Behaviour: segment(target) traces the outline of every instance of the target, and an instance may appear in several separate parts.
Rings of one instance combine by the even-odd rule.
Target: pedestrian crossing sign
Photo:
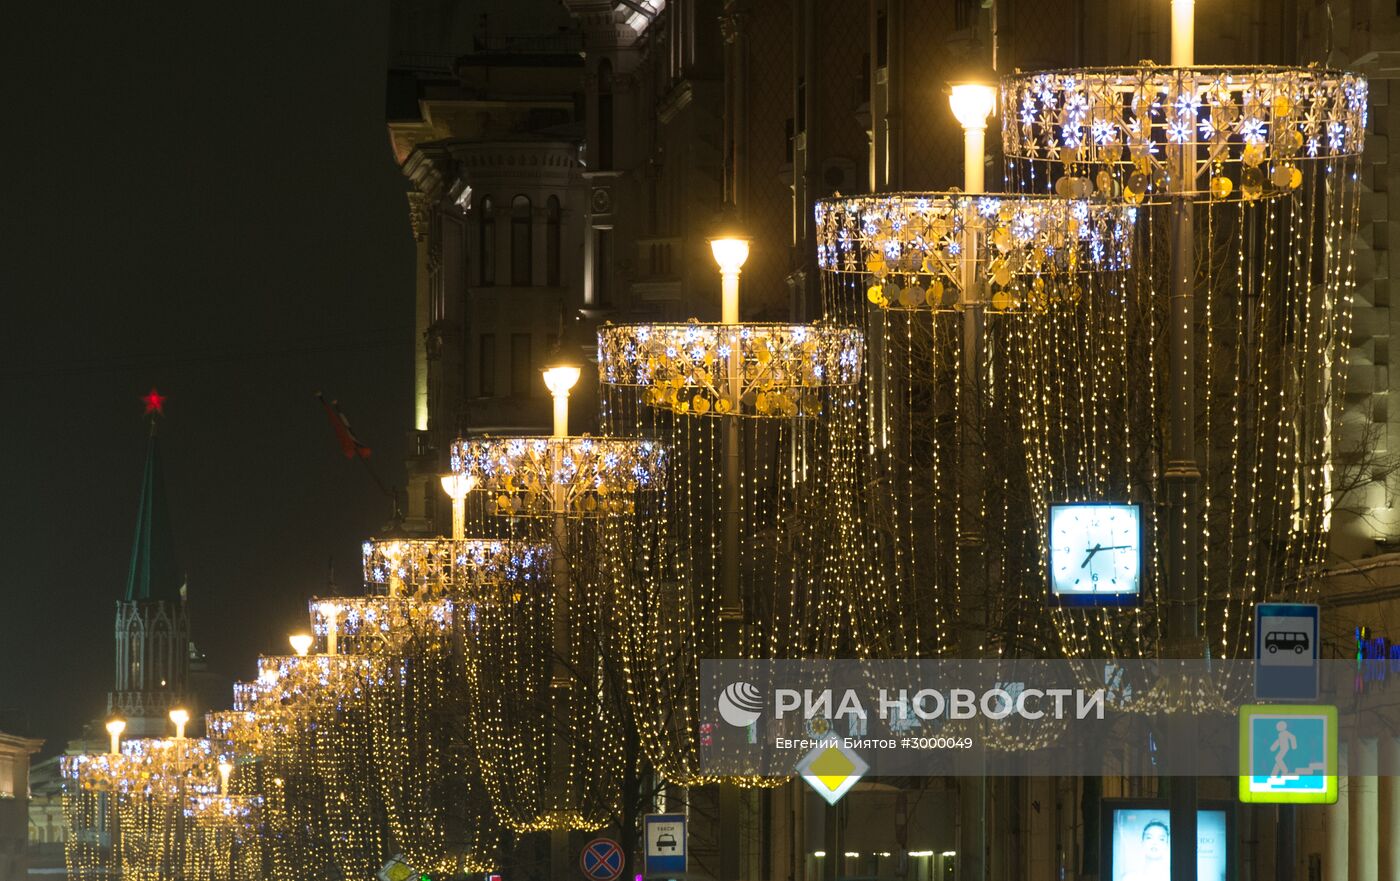
[[[1246,803],[1307,803],[1332,804],[1338,801],[1338,714],[1335,706],[1270,704],[1241,706],[1239,719],[1240,761],[1239,798]]]

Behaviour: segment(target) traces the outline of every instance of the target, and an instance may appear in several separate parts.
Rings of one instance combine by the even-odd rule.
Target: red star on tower
[[[145,407],[145,414],[150,414],[163,415],[163,407],[167,397],[159,394],[157,390],[153,387],[147,395],[142,397]]]

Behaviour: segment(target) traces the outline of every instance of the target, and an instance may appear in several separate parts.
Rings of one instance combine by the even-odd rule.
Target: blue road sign
[[[598,838],[589,842],[584,848],[580,856],[580,866],[584,875],[592,881],[614,881],[623,873],[625,858],[619,843],[607,838]]]
[[[686,816],[681,814],[649,814],[644,817],[645,875],[649,878],[669,877],[686,873],[687,867]]]
[[[1241,801],[1249,803],[1311,803],[1334,804],[1338,799],[1338,714],[1335,706],[1268,704],[1240,707],[1240,765],[1239,794]]]
[[[1319,606],[1311,604],[1285,604],[1268,603],[1257,605],[1255,619],[1255,695],[1257,699],[1269,701],[1313,701],[1318,699],[1319,687],[1320,625]]]

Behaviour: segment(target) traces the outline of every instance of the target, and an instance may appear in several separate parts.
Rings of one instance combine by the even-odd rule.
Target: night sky
[[[141,398],[153,385],[168,397],[162,440],[178,558],[188,575],[193,638],[218,673],[249,679],[258,651],[286,651],[285,633],[305,625],[305,596],[322,591],[332,557],[342,590],[358,591],[359,540],[388,520],[389,508],[359,464],[343,459],[314,391],[338,398],[385,479],[400,484],[411,400],[413,250],[401,176],[393,162],[384,125],[383,93],[390,27],[385,3],[278,2],[110,4],[82,2],[0,4],[4,134],[0,141],[0,390],[3,394],[0,607],[0,728],[48,738],[47,754],[103,713],[113,677],[113,604],[124,588],[146,440]]]

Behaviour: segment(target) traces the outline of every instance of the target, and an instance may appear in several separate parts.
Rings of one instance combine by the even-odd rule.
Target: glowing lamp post
[[[234,769],[234,765],[226,760],[219,762],[217,767],[220,777],[220,796],[227,796],[230,777]]]
[[[176,731],[175,736],[176,740],[185,740],[185,729],[190,717],[189,712],[183,708],[177,707],[169,711],[169,719],[174,724]]]
[[[120,752],[120,746],[121,736],[126,727],[126,721],[120,718],[113,718],[107,722],[105,726],[110,738],[110,748],[109,752],[113,755],[118,755]]]
[[[581,372],[579,366],[567,365],[556,365],[542,371],[544,381],[553,398],[553,436],[559,438],[568,437],[568,404],[569,394],[580,378]]]
[[[739,278],[741,270],[749,254],[750,240],[745,237],[728,235],[711,239],[709,243],[713,256],[721,271],[722,289],[722,305],[721,322],[725,324],[739,324]]]
[[[1176,67],[1188,67],[1194,65],[1194,0],[1172,0],[1171,5],[1172,24],[1171,39],[1171,66]]]
[[[462,540],[465,536],[465,499],[475,484],[475,479],[468,475],[450,473],[440,477],[442,488],[452,501],[452,528],[451,537],[455,540]]]
[[[326,646],[327,654],[333,656],[338,653],[338,620],[340,613],[340,608],[335,603],[327,602],[320,605],[320,611],[324,619],[326,628]]]
[[[304,633],[297,633],[289,636],[289,642],[293,650],[298,657],[306,657],[314,641],[314,637],[310,634]]]
[[[985,191],[984,180],[985,154],[985,133],[987,122],[995,107],[996,89],[991,85],[975,82],[953,84],[949,98],[952,111],[964,130],[964,191],[970,193],[981,193]]]

